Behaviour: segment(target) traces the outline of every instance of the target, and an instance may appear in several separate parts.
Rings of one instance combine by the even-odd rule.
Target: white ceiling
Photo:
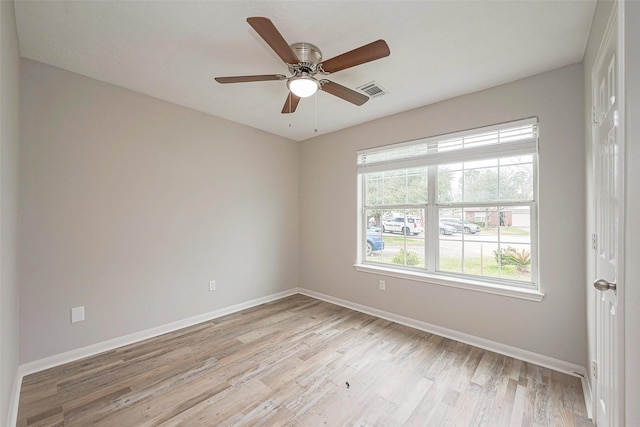
[[[301,140],[457,96],[582,61],[596,1],[577,0],[495,1],[174,1],[37,1],[17,0],[15,5],[20,53],[25,57],[295,140]],[[245,21],[249,16],[264,16],[270,18],[288,43],[307,42],[319,46],[325,60],[378,39],[385,39],[392,51],[389,57],[331,74],[328,79],[353,89],[374,80],[387,90],[387,94],[358,107],[324,92],[301,101],[295,114],[280,114],[288,92],[285,81],[273,81],[220,85],[212,79],[217,76],[264,74],[288,74],[286,66]]]

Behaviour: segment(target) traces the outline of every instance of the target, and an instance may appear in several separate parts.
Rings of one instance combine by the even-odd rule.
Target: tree
[[[454,178],[454,174],[448,166],[438,166],[438,203],[451,203],[455,201],[460,196],[454,193],[452,183]]]
[[[463,182],[464,187],[464,202],[481,202],[498,200],[498,177],[497,168],[484,168],[482,169],[472,169],[464,171],[464,175],[460,178]]]
[[[425,166],[421,168],[405,169],[375,173],[370,173],[366,175],[366,204],[371,205],[387,205],[417,203],[426,203],[428,194],[427,187],[427,170]]]
[[[531,200],[533,197],[533,171],[532,164],[517,164],[500,168],[500,199],[513,201],[524,200]]]
[[[472,169],[464,170],[464,174],[460,179],[460,185],[464,185],[464,202],[510,201],[531,200],[533,197],[533,169],[531,163],[521,163],[495,167]]]

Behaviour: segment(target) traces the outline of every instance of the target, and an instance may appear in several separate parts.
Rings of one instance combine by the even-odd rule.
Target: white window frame
[[[539,282],[537,205],[538,201],[538,120],[536,117],[453,133],[358,151],[357,156],[358,213],[357,256],[354,266],[357,271],[412,280],[535,301],[541,301],[544,295],[540,290]],[[366,242],[367,210],[372,208],[364,205],[366,173],[428,166],[428,203],[390,206],[376,205],[373,209],[423,209],[425,216],[425,230],[436,230],[439,208],[452,208],[494,206],[528,206],[530,210],[531,283],[518,282],[495,278],[437,271],[439,235],[433,232],[425,234],[425,254],[434,254],[425,258],[425,269],[366,261]],[[466,202],[443,204],[436,204],[437,182],[437,165],[514,156],[518,155],[533,155],[533,200],[522,202]],[[533,136],[513,137],[504,142],[500,138],[487,140],[485,144],[469,144],[473,147],[466,147],[464,141],[468,139],[474,141],[478,135],[493,135],[497,132],[520,127],[533,129]]]

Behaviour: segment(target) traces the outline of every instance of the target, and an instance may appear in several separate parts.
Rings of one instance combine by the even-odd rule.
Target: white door
[[[596,280],[594,284],[596,295],[596,374],[594,415],[597,427],[615,427],[619,425],[619,399],[621,395],[618,382],[620,365],[618,361],[620,344],[618,340],[619,322],[623,321],[618,314],[618,279],[623,255],[620,235],[622,226],[621,205],[624,197],[621,193],[622,149],[619,124],[620,86],[618,79],[617,33],[618,29],[617,11],[613,10],[592,72],[593,102],[593,143],[596,213],[595,218]]]

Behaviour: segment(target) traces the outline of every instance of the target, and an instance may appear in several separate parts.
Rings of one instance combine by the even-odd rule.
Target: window
[[[537,118],[519,121],[441,136],[365,150],[358,152],[359,238],[358,267],[368,267],[392,273],[407,273],[412,277],[444,280],[443,284],[468,283],[475,285],[537,291],[537,159],[538,129]]]

